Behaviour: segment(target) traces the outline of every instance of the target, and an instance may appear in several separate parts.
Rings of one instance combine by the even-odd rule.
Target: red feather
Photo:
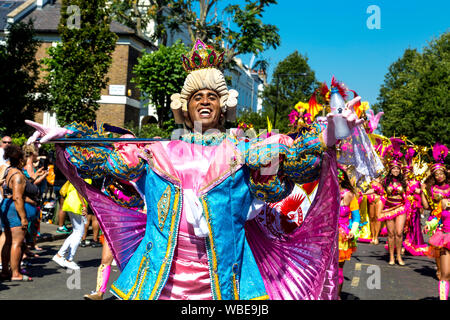
[[[337,81],[333,75],[332,80],[332,87],[334,87],[338,88],[340,95],[344,98],[342,99],[346,100],[348,96],[347,95],[347,89],[343,83]]]
[[[282,203],[280,207],[280,212],[282,215],[286,215],[290,212],[293,211],[297,211],[298,209],[301,205],[305,198],[305,196],[304,195],[300,195],[296,195],[291,197],[284,198],[286,199],[282,201]]]
[[[320,93],[320,95],[325,98],[327,94],[329,91],[329,89],[326,83],[327,82],[323,82],[320,88],[319,87]]]

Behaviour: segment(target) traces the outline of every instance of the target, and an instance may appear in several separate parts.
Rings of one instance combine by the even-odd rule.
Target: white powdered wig
[[[220,105],[222,112],[225,116],[226,120],[233,121],[236,119],[236,110],[238,93],[235,89],[228,90],[224,75],[220,70],[213,68],[194,70],[186,77],[185,82],[180,94],[176,93],[171,96],[171,108],[174,114],[176,123],[181,124],[185,124],[187,119],[188,107],[188,103],[191,96],[196,92],[203,89],[209,89],[214,91],[220,96]]]

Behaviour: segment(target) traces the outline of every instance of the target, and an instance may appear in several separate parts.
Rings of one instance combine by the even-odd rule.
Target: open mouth
[[[212,114],[212,109],[208,108],[200,108],[198,111],[198,112],[200,116],[200,118],[209,118]]]

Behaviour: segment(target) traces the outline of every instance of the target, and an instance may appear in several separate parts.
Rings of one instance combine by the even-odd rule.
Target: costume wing
[[[248,222],[246,226],[246,233],[249,244],[263,278],[266,289],[271,299],[284,300],[337,299],[338,243],[339,187],[337,177],[336,156],[334,151],[329,150],[324,155],[318,189],[315,197],[301,226],[288,235],[281,236],[271,231],[271,226],[263,223],[263,219],[256,218]]]
[[[62,146],[56,145],[56,149],[57,159],[56,164],[61,171],[83,197],[88,201],[89,205],[95,214],[106,239],[120,270],[123,270],[130,258],[133,254],[144,236],[147,218],[145,214],[121,206],[105,195],[99,190],[88,184],[78,175],[77,170],[66,158],[66,154]]]

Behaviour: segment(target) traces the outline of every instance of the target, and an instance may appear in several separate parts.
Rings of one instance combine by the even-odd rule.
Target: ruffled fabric
[[[409,209],[407,205],[399,205],[382,211],[379,218],[377,219],[380,221],[384,221],[393,219],[398,216],[405,214],[407,214]]]
[[[430,245],[440,249],[443,248],[450,250],[450,233],[445,233],[441,230],[437,229],[435,233],[429,240]]]
[[[409,238],[406,238],[403,243],[403,247],[404,247],[406,251],[408,251],[411,255],[416,256],[426,256],[428,253],[430,249],[428,245],[426,244],[413,244]]]

